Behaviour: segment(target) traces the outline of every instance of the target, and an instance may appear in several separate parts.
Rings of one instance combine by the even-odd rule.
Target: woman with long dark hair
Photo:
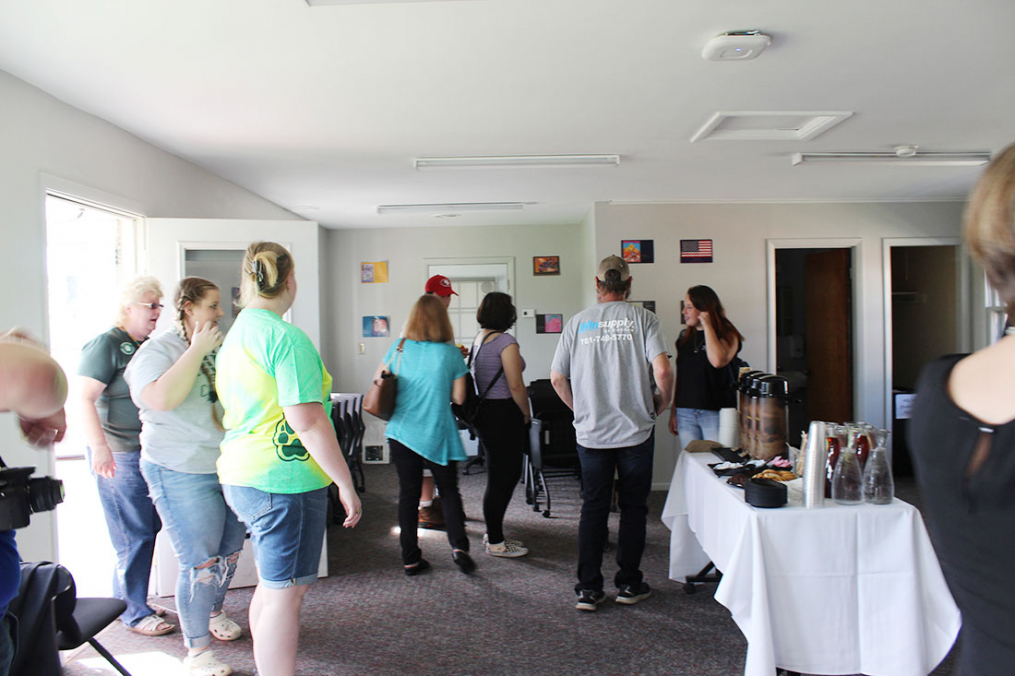
[[[736,405],[728,366],[742,348],[744,337],[726,316],[723,306],[714,290],[707,286],[699,285],[689,288],[683,302],[683,316],[686,327],[677,338],[676,387],[669,425],[670,433],[679,436],[681,449],[693,440],[718,440],[719,409]]]
[[[405,574],[413,577],[429,568],[430,564],[423,558],[417,537],[418,507],[425,468],[430,470],[441,495],[447,533],[453,560],[463,573],[470,573],[476,567],[470,556],[462,502],[457,483],[457,462],[467,459],[450,405],[451,401],[462,404],[466,394],[465,376],[468,372],[459,350],[452,344],[453,330],[445,305],[434,295],[424,295],[419,298],[410,312],[404,331],[405,339],[394,342],[374,375],[375,382],[386,369],[397,376],[398,388],[394,411],[386,426],[386,434],[399,480],[398,514],[402,560]]]
[[[506,332],[517,320],[516,310],[509,295],[501,292],[491,292],[484,297],[477,311],[477,320],[481,328],[472,347],[472,371],[477,392],[485,396],[475,423],[486,453],[487,485],[483,501],[483,509],[486,528],[484,539],[486,553],[497,557],[514,558],[526,555],[528,551],[522,542],[504,538],[503,519],[514,490],[521,476],[525,445],[526,428],[531,420],[531,412],[522,373],[525,365],[517,340]]]

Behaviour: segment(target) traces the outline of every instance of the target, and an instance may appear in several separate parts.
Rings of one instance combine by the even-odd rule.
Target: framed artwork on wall
[[[362,333],[363,337],[390,337],[390,323],[387,316],[362,316]]]
[[[562,333],[563,319],[563,314],[536,314],[536,334],[557,334]]]
[[[647,264],[654,263],[654,240],[621,240],[621,256],[628,264],[643,263]]]
[[[551,275],[560,275],[560,256],[535,256],[533,259],[533,273],[536,276]]]

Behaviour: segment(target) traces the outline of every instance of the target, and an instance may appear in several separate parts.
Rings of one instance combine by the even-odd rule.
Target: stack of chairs
[[[532,380],[527,388],[532,412],[532,423],[529,435],[529,448],[524,460],[523,481],[525,487],[526,501],[534,511],[540,511],[540,498],[545,496],[545,507],[541,513],[548,519],[551,515],[551,497],[547,481],[550,477],[566,477],[581,478],[576,443],[573,413],[556,393],[548,379]]]
[[[363,394],[353,393],[331,393],[332,410],[331,417],[338,441],[350,471],[356,490],[361,493],[366,491],[363,461],[363,441],[366,427],[363,418]],[[338,499],[338,488],[333,484],[328,490],[333,509],[333,518],[336,523],[344,519],[344,512]]]

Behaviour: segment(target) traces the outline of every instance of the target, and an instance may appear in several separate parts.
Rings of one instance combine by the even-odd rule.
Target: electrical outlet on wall
[[[537,312],[533,309],[523,309],[522,312],[522,317],[525,318],[534,318],[535,316],[535,312]]]

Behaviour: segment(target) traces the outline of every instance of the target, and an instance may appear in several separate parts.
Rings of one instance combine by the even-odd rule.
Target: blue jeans
[[[194,474],[177,472],[142,459],[141,470],[178,560],[179,573],[176,585],[176,602],[186,647],[196,649],[210,645],[209,616],[220,611],[246,535],[246,529],[226,503],[216,474]]]
[[[681,451],[691,440],[705,440],[718,441],[719,433],[719,411],[701,409],[677,408],[677,424]]]
[[[260,585],[268,588],[281,589],[316,582],[325,534],[327,517],[327,487],[301,493],[290,494],[270,493],[246,486],[222,485],[227,503],[250,530],[255,553]]]
[[[618,475],[617,488],[620,518],[616,559],[619,569],[614,579],[615,586],[640,584],[643,579],[640,564],[645,545],[646,535],[647,499],[651,488],[654,448],[654,429],[643,443],[628,447],[599,449],[577,445],[582,474],[582,506],[579,527],[579,559],[575,591],[603,589],[604,579],[601,572],[603,553],[608,538],[608,522],[612,495],[614,472]]]
[[[134,626],[143,618],[156,612],[147,604],[150,574],[156,536],[161,527],[161,522],[148,493],[148,487],[139,469],[140,452],[113,453],[116,465],[114,478],[95,477],[111,541],[116,552],[117,560],[113,583],[114,595],[127,602],[127,608],[119,618],[128,626]],[[91,452],[88,448],[87,461],[91,469]]]

